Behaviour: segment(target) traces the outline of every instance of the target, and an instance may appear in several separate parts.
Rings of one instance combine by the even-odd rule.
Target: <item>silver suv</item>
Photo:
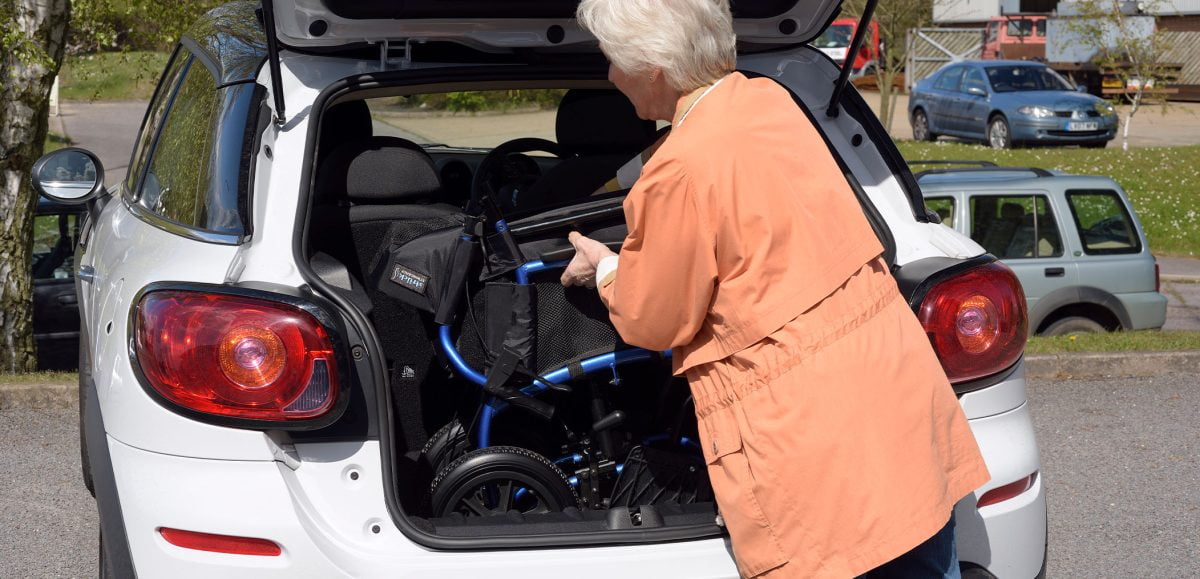
[[[999,167],[987,162],[965,164],[979,166],[930,169],[916,174],[928,208],[939,215],[943,224],[970,237],[1013,269],[1024,288],[1029,310],[1029,329],[1032,334],[1051,335],[1122,330],[1159,329],[1165,322],[1167,299],[1160,291],[1158,267],[1137,217],[1123,188],[1107,177],[1067,175],[1035,168]],[[965,162],[928,162],[956,165]]]
[[[88,207],[75,258],[82,329],[80,373],[83,468],[100,512],[102,575],[121,577],[567,576],[576,577],[734,577],[737,573],[706,477],[686,383],[672,378],[666,353],[631,349],[620,342],[595,292],[558,283],[571,229],[617,244],[625,236],[619,169],[658,135],[611,86],[597,43],[572,20],[576,3],[557,0],[456,1],[268,0],[227,4],[197,23],[171,56],[140,130],[126,180],[105,190],[98,159],[78,149],[49,154],[33,168],[41,193]],[[1045,570],[1046,492],[1024,385],[1025,308],[1017,278],[976,243],[929,218],[914,179],[886,132],[834,62],[806,43],[820,34],[840,6],[836,0],[735,3],[740,70],[778,80],[825,138],[883,245],[899,286],[932,339],[994,478],[956,505],[959,554],[966,575],[1032,577]],[[469,107],[528,96],[551,105],[475,115],[430,113],[442,105]]]

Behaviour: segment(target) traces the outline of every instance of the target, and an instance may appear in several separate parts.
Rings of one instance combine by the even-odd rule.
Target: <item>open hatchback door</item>
[[[264,6],[274,5],[277,40],[284,46],[299,49],[324,49],[374,43],[428,40],[455,40],[479,49],[499,51],[528,48],[550,48],[594,44],[593,38],[579,27],[574,18],[577,0],[434,0],[401,2],[392,0],[265,0]],[[738,37],[741,42],[759,44],[794,44],[807,42],[819,35],[837,13],[841,0],[744,0],[732,2]]]

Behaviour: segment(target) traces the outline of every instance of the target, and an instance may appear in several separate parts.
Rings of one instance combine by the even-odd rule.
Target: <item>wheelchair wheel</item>
[[[422,448],[421,455],[428,466],[430,475],[440,472],[446,465],[465,454],[470,445],[466,430],[458,420],[454,419],[442,427],[432,435]]]
[[[440,517],[458,513],[473,517],[495,516],[515,511],[525,514],[536,514],[562,511],[565,507],[578,507],[578,498],[565,473],[541,455],[523,448],[499,446],[472,451],[449,464],[438,473],[431,486],[433,517]]]

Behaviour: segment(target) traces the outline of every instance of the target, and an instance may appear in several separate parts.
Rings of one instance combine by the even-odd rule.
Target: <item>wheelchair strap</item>
[[[485,392],[505,402],[533,413],[545,419],[552,418],[555,410],[553,405],[543,402],[507,385],[511,378],[516,372],[520,359],[520,355],[512,349],[505,347],[496,362],[489,370],[484,388]]]

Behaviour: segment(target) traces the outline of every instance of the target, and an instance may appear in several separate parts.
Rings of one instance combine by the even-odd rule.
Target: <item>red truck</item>
[[[816,39],[811,44],[835,61],[841,67],[845,61],[853,38],[859,24],[859,20],[851,19],[837,19]],[[864,41],[858,55],[854,59],[850,78],[876,74],[883,49],[883,44],[880,38],[878,22],[871,21],[869,35]]]
[[[991,18],[986,25],[984,41],[981,58],[987,60],[1044,60],[1046,55],[1046,36],[1047,16],[1043,14],[1015,14]]]

